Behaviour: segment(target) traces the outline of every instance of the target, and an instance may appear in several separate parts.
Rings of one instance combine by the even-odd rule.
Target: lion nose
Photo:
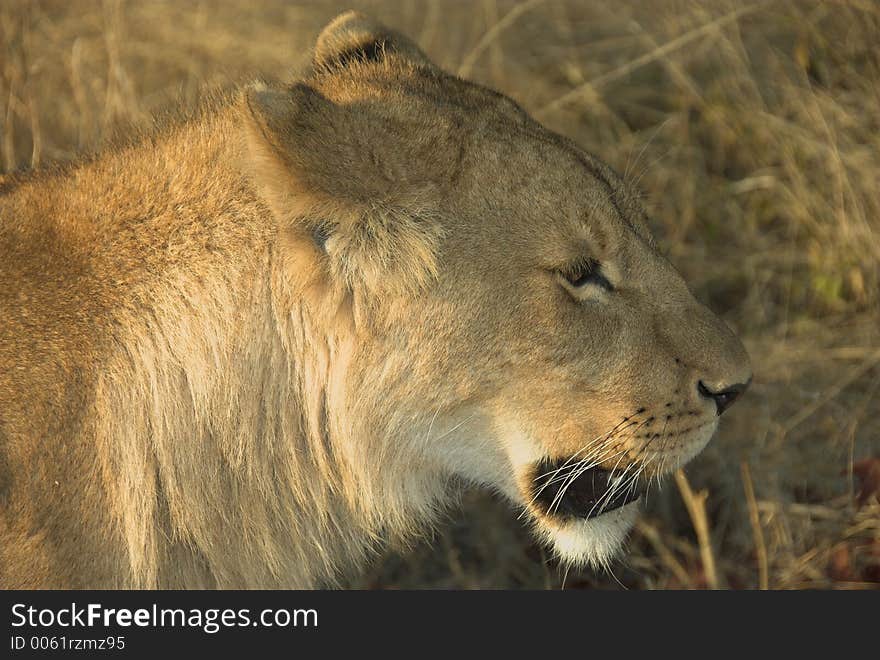
[[[720,390],[714,390],[705,384],[702,380],[698,381],[698,391],[702,397],[713,399],[716,405],[717,415],[720,415],[735,402],[738,397],[746,390],[752,380],[750,378],[747,382],[730,386]]]

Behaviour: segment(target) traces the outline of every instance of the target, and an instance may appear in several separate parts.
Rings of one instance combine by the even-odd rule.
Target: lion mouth
[[[628,470],[609,471],[600,467],[579,470],[575,469],[570,460],[560,459],[555,461],[547,460],[538,464],[534,477],[532,502],[545,516],[586,519],[594,518],[636,501],[643,493],[645,485]]]

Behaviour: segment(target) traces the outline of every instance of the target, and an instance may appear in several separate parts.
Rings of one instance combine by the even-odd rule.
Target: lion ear
[[[350,11],[339,16],[327,25],[319,35],[315,48],[313,64],[317,70],[331,70],[344,68],[355,62],[379,62],[394,58],[407,61],[418,66],[434,66],[414,42],[403,35],[355,11]]]
[[[440,153],[458,151],[445,132],[422,134],[418,140],[408,140],[406,127],[397,120],[379,116],[358,103],[343,105],[335,103],[307,84],[299,83],[289,87],[273,88],[260,84],[248,88],[243,95],[247,149],[254,183],[288,236],[308,237],[307,242],[337,256],[334,267],[350,285],[358,278],[379,291],[385,282],[396,282],[405,287],[420,286],[435,271],[434,255],[440,236],[440,227],[431,220],[436,201],[437,181],[449,178],[448,154],[435,163]],[[389,268],[397,269],[399,278],[388,277]]]
[[[432,175],[424,165],[427,153],[410,153],[403,138],[406,132],[397,122],[377,116],[358,105],[340,105],[328,99],[309,85],[297,83],[289,87],[272,88],[258,83],[244,92],[245,118],[248,147],[257,182],[276,214],[289,218],[308,215],[331,205],[335,215],[345,215],[344,210],[356,211],[372,204],[405,196],[406,191],[422,186]]]
[[[243,99],[247,145],[256,182],[277,216],[289,219],[308,214],[310,205],[335,199],[355,201],[361,196],[349,183],[361,176],[353,176],[359,148],[356,130],[349,124],[357,119],[310,87],[301,83],[279,89],[257,83],[244,91]],[[339,176],[344,171],[348,176]]]

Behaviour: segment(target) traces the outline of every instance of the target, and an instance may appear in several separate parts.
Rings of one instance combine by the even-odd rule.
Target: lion
[[[644,487],[694,457],[711,438],[723,413],[752,378],[747,353],[731,329],[696,300],[654,242],[638,194],[601,160],[536,122],[510,98],[439,70],[411,40],[359,14],[348,12],[320,33],[309,70],[291,84],[257,82],[223,94],[196,111],[69,165],[7,177],[0,190],[0,581],[3,588],[307,588],[339,585],[358,572],[383,544],[401,542],[430,527],[463,483],[493,489],[518,507],[563,562],[602,566],[618,552],[635,521]]]

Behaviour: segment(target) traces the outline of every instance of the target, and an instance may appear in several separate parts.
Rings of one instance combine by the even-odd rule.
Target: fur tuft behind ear
[[[390,206],[378,205],[365,209],[358,222],[346,231],[340,231],[328,241],[331,270],[337,278],[352,289],[361,283],[376,295],[403,295],[415,293],[426,285],[438,275],[437,256],[444,233],[442,225],[428,206],[420,206],[417,199],[409,199],[408,203]]]

